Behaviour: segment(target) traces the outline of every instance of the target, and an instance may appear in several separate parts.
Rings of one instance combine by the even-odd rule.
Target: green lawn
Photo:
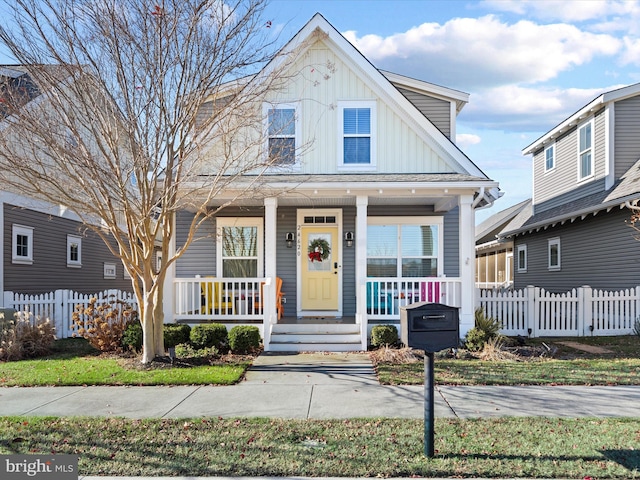
[[[204,384],[229,385],[239,381],[250,364],[250,359],[237,362],[222,362],[212,365],[157,364],[155,368],[142,368],[137,359],[100,356],[82,339],[66,339],[57,341],[53,354],[44,358],[0,363],[0,386],[89,385],[181,385]]]
[[[12,417],[0,419],[0,454],[52,453],[79,455],[79,475],[158,476],[241,476],[406,477],[490,477],[640,479],[640,419],[570,419],[514,418],[477,420],[437,419],[435,423],[435,457],[424,457],[423,421],[400,419],[316,420],[229,419],[214,418],[170,420],[152,420]]]

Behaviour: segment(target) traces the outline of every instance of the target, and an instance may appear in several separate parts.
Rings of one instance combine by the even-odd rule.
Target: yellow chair
[[[231,298],[227,296],[225,291],[221,287],[220,282],[200,282],[201,294],[201,304],[204,309],[204,313],[209,314],[217,313],[228,314],[233,313],[233,302]]]
[[[277,312],[278,320],[282,318],[284,314],[284,311],[282,301],[284,294],[281,290],[283,281],[280,277],[276,277],[275,285],[276,289],[276,308]],[[260,295],[254,303],[254,311],[262,313],[263,309],[263,290],[264,282],[261,282],[260,287]]]

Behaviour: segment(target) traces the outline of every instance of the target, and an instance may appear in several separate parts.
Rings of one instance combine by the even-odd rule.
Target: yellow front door
[[[310,225],[302,228],[301,237],[303,249],[301,261],[301,307],[303,311],[337,311],[339,302],[338,290],[339,286],[339,270],[338,266],[339,256],[338,226],[328,226]]]

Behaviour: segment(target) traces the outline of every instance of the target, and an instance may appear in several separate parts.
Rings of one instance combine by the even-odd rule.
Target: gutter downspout
[[[485,187],[481,187],[479,192],[478,194],[471,205],[474,210],[480,202],[481,201],[484,199],[485,191]]]

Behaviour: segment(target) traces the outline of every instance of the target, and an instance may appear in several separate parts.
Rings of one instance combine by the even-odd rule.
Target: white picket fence
[[[37,295],[25,294],[20,294],[12,292],[4,292],[4,308],[12,308],[21,313],[28,316],[32,322],[38,319],[49,319],[55,326],[57,338],[67,338],[73,336],[72,319],[73,312],[77,305],[83,305],[84,309],[92,298],[97,298],[98,303],[117,300],[136,306],[137,302],[133,293],[116,290],[108,290],[92,294],[83,294],[69,290],[58,290],[51,292]]]
[[[636,320],[640,318],[640,286],[634,288],[617,291],[596,290],[588,286],[581,287],[561,294],[550,293],[539,287],[529,286],[519,290],[508,291],[476,290],[476,306],[482,307],[487,315],[502,323],[502,333],[512,336],[519,335],[534,337],[553,336],[599,336],[622,335],[633,333]]]

